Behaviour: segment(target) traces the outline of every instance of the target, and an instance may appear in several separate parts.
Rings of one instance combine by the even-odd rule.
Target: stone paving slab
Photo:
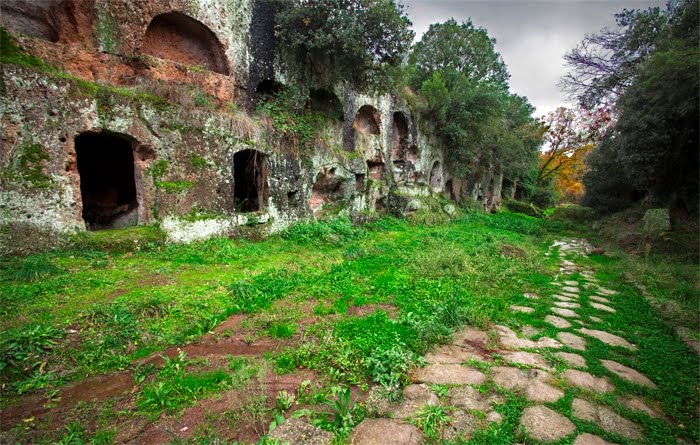
[[[605,393],[614,391],[615,388],[606,377],[596,377],[587,372],[572,369],[568,369],[560,375],[565,381],[571,385],[594,392]]]
[[[457,364],[432,364],[419,369],[414,374],[413,381],[417,383],[442,384],[473,384],[478,385],[486,382],[486,376],[478,370]]]
[[[554,305],[558,307],[572,309],[580,309],[581,305],[577,303],[569,302],[554,302]]]
[[[427,363],[432,364],[457,364],[466,362],[470,360],[486,361],[491,360],[484,356],[483,351],[477,349],[468,345],[463,346],[449,345],[441,345],[425,355],[424,358]]]
[[[583,356],[573,353],[565,352],[556,352],[552,355],[555,357],[562,360],[567,363],[567,365],[578,368],[587,368],[585,360]]]
[[[637,350],[637,347],[625,339],[619,336],[604,331],[581,328],[576,330],[583,334],[597,339],[606,344],[613,346],[618,346],[626,348],[632,350]]]
[[[578,286],[578,282],[576,281],[567,280],[567,281],[562,282],[567,286],[571,286],[575,287]]]
[[[617,362],[610,360],[601,360],[602,365],[611,372],[628,381],[651,388],[656,388],[656,385],[647,377],[635,369],[625,366]]]
[[[610,302],[610,300],[606,298],[595,295],[591,295],[590,297],[589,295],[589,299],[599,303],[604,303],[609,304]]]
[[[499,342],[504,349],[528,349],[551,348],[562,348],[562,343],[548,337],[542,337],[536,341],[519,338],[513,330],[505,326],[497,325],[494,328],[499,337]]]
[[[597,436],[589,433],[585,433],[578,436],[573,443],[573,445],[617,445],[617,444],[609,442]]]
[[[574,311],[569,309],[555,307],[551,307],[550,310],[554,313],[560,316],[564,317],[575,318],[579,318],[578,314]]]
[[[351,439],[351,445],[421,445],[423,442],[423,435],[421,431],[413,425],[394,419],[378,418],[380,419],[365,419],[354,429]]]
[[[458,386],[460,387],[450,388],[447,395],[447,401],[449,405],[458,407],[464,409],[481,411],[486,412],[490,411],[493,405],[502,403],[504,399],[499,394],[495,393],[484,394],[475,388],[470,386]]]
[[[539,297],[537,294],[530,292],[525,292],[524,295],[525,298],[528,299],[539,299]]]
[[[635,423],[621,416],[605,406],[597,405],[582,399],[576,398],[572,404],[572,412],[575,417],[597,424],[601,428],[607,431],[615,433],[630,439],[640,439],[643,434],[643,429]]]
[[[554,294],[552,297],[557,300],[565,302],[572,302],[579,301],[575,298],[569,297],[557,294]]]
[[[511,305],[510,308],[511,311],[516,312],[527,313],[531,313],[535,312],[535,309],[531,307],[515,305]]]
[[[295,418],[291,418],[286,420],[269,433],[269,437],[273,439],[279,439],[280,443],[286,443],[290,445],[329,445],[333,441],[334,435],[331,433],[309,424],[301,419]]]
[[[580,290],[578,287],[568,286],[563,286],[562,289],[562,291],[577,294],[581,291]]]
[[[516,364],[536,367],[547,370],[551,369],[548,364],[548,362],[540,355],[535,353],[520,351],[508,352],[503,352],[502,355],[505,361]]]
[[[611,313],[616,313],[617,311],[613,308],[609,306],[599,303],[593,302],[589,302],[590,306],[598,310],[600,310]]]
[[[582,338],[578,336],[568,332],[559,332],[556,337],[564,344],[569,347],[573,349],[580,350],[586,350],[586,341]]]
[[[618,402],[627,408],[634,411],[639,411],[644,413],[652,417],[658,418],[662,416],[661,412],[660,410],[650,406],[643,400],[640,397],[631,395],[626,395],[618,398]]]
[[[571,298],[578,299],[579,297],[580,296],[576,293],[574,293],[562,291],[561,290],[560,294]]]
[[[529,436],[536,440],[547,442],[552,442],[563,438],[571,434],[575,431],[575,426],[569,419],[558,413],[544,406],[534,406],[525,409],[520,421],[521,426]]]
[[[572,325],[570,322],[563,318],[557,316],[551,315],[547,315],[544,321],[556,327],[561,329],[565,329],[571,327]]]

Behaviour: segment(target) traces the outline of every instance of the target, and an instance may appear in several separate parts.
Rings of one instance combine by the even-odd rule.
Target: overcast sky
[[[496,50],[503,56],[511,75],[510,83],[512,92],[526,96],[536,108],[535,116],[542,115],[567,102],[557,85],[565,69],[563,58],[564,54],[582,40],[586,33],[594,33],[606,26],[614,26],[614,13],[625,9],[642,9],[652,6],[664,6],[666,1],[632,0],[400,0],[406,7],[418,40],[431,24],[453,18],[459,22],[466,21],[470,16],[475,26],[485,27],[491,37],[497,39]]]

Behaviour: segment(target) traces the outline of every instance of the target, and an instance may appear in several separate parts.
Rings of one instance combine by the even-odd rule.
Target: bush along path
[[[365,403],[368,416],[351,432],[352,445],[444,443],[547,443],[584,445],[693,443],[695,439],[687,436],[681,417],[684,386],[671,354],[666,362],[649,363],[647,357],[658,357],[659,347],[678,342],[656,325],[639,326],[650,314],[640,317],[632,311],[639,300],[625,301],[627,297],[610,288],[604,277],[596,278],[588,253],[593,249],[585,240],[553,242],[546,256],[559,256],[559,272],[551,283],[552,293],[548,295],[525,292],[521,304],[510,306],[510,310],[521,315],[520,334],[507,326],[496,325],[490,330],[466,328],[456,333],[451,343],[437,347],[424,356],[425,365],[411,374],[412,383],[405,387],[399,402],[395,403],[385,389],[378,387],[372,389]],[[331,443],[331,436],[296,418],[279,425],[270,435],[284,443]],[[650,330],[656,330],[656,338],[645,336]]]

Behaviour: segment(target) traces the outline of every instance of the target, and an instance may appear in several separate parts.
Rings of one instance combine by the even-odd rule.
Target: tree
[[[410,28],[411,23],[405,14],[404,7],[391,0],[270,0],[275,12],[276,34],[284,60],[294,73],[305,77],[308,82],[319,84],[331,85],[339,81],[346,81],[359,90],[387,89],[391,83],[393,72],[401,67],[415,34]]]
[[[654,50],[640,65],[636,75],[617,103],[619,117],[615,125],[590,157],[589,170],[584,179],[587,204],[605,211],[617,210],[644,196],[653,205],[671,206],[696,213],[698,203],[698,177],[700,173],[698,154],[698,124],[700,117],[698,94],[700,87],[700,50],[697,43],[700,37],[700,9],[698,0],[692,0],[675,5],[669,18],[669,26],[654,40]]]
[[[654,51],[656,39],[668,25],[668,14],[671,9],[664,11],[657,7],[644,10],[625,10],[615,15],[617,27],[613,29],[605,28],[596,34],[586,36],[578,46],[566,54],[564,58],[571,71],[562,78],[562,87],[585,108],[591,109],[601,105],[609,106],[619,99],[624,90],[631,85],[640,65]]]
[[[612,123],[611,114],[604,108],[591,111],[582,110],[578,112],[564,107],[560,107],[540,120],[545,130],[544,137],[544,146],[545,150],[540,153],[540,161],[538,166],[537,185],[543,185],[549,182],[558,182],[562,186],[570,187],[579,179],[575,176],[583,172],[583,163],[586,155],[601,139]]]
[[[416,45],[409,58],[411,84],[426,98],[428,105],[427,116],[435,128],[435,132],[442,141],[453,172],[464,177],[478,169],[492,169],[517,175],[528,169],[525,164],[533,165],[537,157],[531,143],[525,143],[533,133],[528,126],[534,122],[530,115],[533,109],[525,98],[509,94],[507,81],[509,76],[505,63],[494,47],[495,41],[489,37],[486,29],[475,27],[471,21],[458,24],[454,19],[440,24],[433,24]]]
[[[408,61],[414,68],[412,79],[413,86],[418,88],[436,72],[452,73],[479,82],[486,82],[507,89],[507,83],[510,76],[503,60],[499,53],[494,50],[495,40],[489,37],[485,28],[476,28],[470,20],[459,25],[453,18],[444,23],[432,24],[419,42],[415,46]],[[452,75],[453,80],[458,78]]]

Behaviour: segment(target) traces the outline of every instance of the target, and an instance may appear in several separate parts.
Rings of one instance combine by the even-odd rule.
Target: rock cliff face
[[[274,59],[273,16],[263,0],[45,0],[2,2],[3,50],[17,57],[4,57],[0,97],[2,149],[0,153],[0,228],[6,236],[2,250],[10,251],[25,239],[38,243],[42,233],[49,241],[69,232],[158,223],[176,240],[187,241],[218,234],[235,234],[237,226],[248,225],[270,234],[294,222],[333,213],[346,213],[356,220],[381,211],[403,214],[440,202],[437,198],[483,200],[488,210],[499,202],[501,177],[452,178],[441,150],[421,131],[404,101],[398,96],[369,97],[343,87],[308,91],[308,106],[326,117],[314,130],[312,142],[304,147],[275,130],[273,120],[253,111],[269,94],[283,88],[285,76]]]

